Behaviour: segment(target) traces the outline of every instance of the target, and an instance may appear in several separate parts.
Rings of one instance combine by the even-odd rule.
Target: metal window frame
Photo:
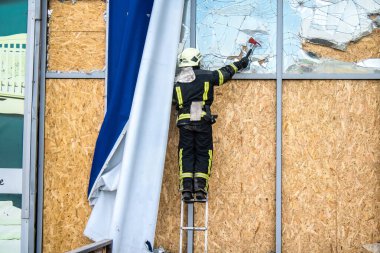
[[[23,144],[23,174],[21,222],[21,244],[20,246],[21,252],[35,252],[35,233],[36,211],[37,167],[38,123],[38,107],[40,71],[41,35],[41,0],[28,0],[27,35],[26,63],[25,84],[24,115]]]
[[[106,77],[106,72],[104,71],[83,72],[63,72],[47,71],[46,74],[46,79],[105,79]]]
[[[188,1],[190,1],[190,24],[189,26],[190,30],[190,47],[196,47],[196,8],[197,0],[186,0],[185,3],[185,7]],[[187,226],[189,227],[193,227],[194,225],[194,203],[188,203],[187,206]],[[188,230],[187,233],[187,253],[193,253],[194,235],[194,231],[192,230]]]
[[[44,186],[44,139],[45,133],[44,129],[45,123],[45,109],[46,87],[47,48],[47,31],[48,5],[47,0],[39,0],[42,1],[41,8],[41,47],[40,58],[41,62],[40,67],[40,89],[39,110],[38,147],[37,180],[37,198],[36,202],[37,207],[36,212],[36,241],[35,252],[42,253],[43,249],[43,208]]]
[[[276,171],[275,194],[275,241],[276,253],[282,253],[282,111],[283,69],[283,0],[277,0],[277,11],[276,52],[276,118]]]

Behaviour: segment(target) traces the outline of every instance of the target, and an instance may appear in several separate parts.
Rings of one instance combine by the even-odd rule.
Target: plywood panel
[[[105,32],[51,32],[49,36],[48,63],[48,70],[53,71],[83,71],[90,72],[96,70],[103,70],[105,66]]]
[[[104,16],[106,9],[106,5],[105,1],[99,0],[82,0],[78,1],[74,4],[70,1],[50,0],[49,3],[49,7],[48,7],[51,12],[49,19],[49,31],[60,31],[73,32],[84,31],[88,32],[90,31],[105,32],[106,26]]]
[[[284,86],[283,165],[283,252],[364,252],[361,245],[378,241],[380,237],[379,199],[380,141],[379,133],[380,129],[380,85],[379,81],[324,81],[287,81]]]
[[[274,199],[275,195],[275,83],[271,81],[234,81],[216,89],[213,112],[219,115],[218,122],[214,126],[214,158],[212,176],[210,181],[209,252],[261,252],[266,253],[275,249],[274,235],[275,229]],[[178,192],[178,178],[177,157],[178,131],[175,125],[173,113],[170,129],[165,167],[156,237],[156,244],[161,245],[173,252],[178,251],[180,212],[180,196]],[[195,252],[202,252],[203,234],[199,233],[200,237],[196,237],[196,245]],[[197,216],[203,223],[202,207]]]
[[[49,253],[64,252],[89,243],[88,239],[83,236],[83,232],[90,213],[90,208],[86,197],[90,170],[95,143],[103,117],[104,91],[104,80],[67,80],[48,80],[46,88],[45,147],[44,181],[43,240],[43,252]]]
[[[347,82],[342,82],[338,89],[338,103],[342,105],[345,109],[340,111],[337,117],[341,124],[337,129],[341,136],[341,150],[337,155],[340,163],[337,164],[338,178],[337,192],[338,206],[337,218],[338,224],[338,253],[363,253],[368,252],[362,248],[363,244],[375,243],[380,241],[380,81],[363,81],[359,82],[355,81]]]

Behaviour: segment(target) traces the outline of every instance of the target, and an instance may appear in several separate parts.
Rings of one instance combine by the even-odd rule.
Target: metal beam
[[[189,0],[191,1],[190,6],[190,47],[194,47],[198,46],[196,44],[196,0]]]
[[[42,1],[41,6],[41,37],[40,66],[40,79],[39,92],[40,94],[39,99],[38,140],[38,150],[37,173],[37,192],[36,196],[37,200],[36,215],[36,253],[42,253],[43,245],[43,208],[44,186],[44,137],[45,115],[46,79],[47,50],[47,1]]]
[[[190,47],[196,47],[196,0],[188,0],[192,2],[190,2]],[[188,208],[188,213],[187,226],[192,227],[194,226],[194,203],[189,203],[187,204]],[[187,233],[187,253],[193,253],[194,235],[194,231],[192,230],[188,230]]]
[[[274,80],[276,79],[276,75],[275,73],[271,74],[263,74],[245,73],[236,73],[233,77],[233,79],[244,80]]]
[[[352,74],[348,73],[346,74],[342,74],[324,73],[326,74],[320,73],[314,73],[294,74],[288,74],[284,73],[283,75],[283,79],[288,79],[314,80],[371,80],[375,79],[376,80],[380,79],[380,75],[379,73],[369,74]]]
[[[376,73],[370,74],[359,74],[349,73],[345,74],[339,73],[340,74],[328,73],[311,73],[295,74],[291,74],[283,73],[282,80],[380,80],[380,74]],[[243,73],[238,73],[234,75],[233,79],[242,80],[276,80],[277,76],[276,74],[265,74]]]
[[[26,62],[25,85],[24,114],[23,145],[23,179],[21,223],[21,252],[34,252],[35,248],[35,209],[36,187],[37,147],[38,113],[39,82],[40,68],[40,43],[41,21],[41,0],[28,0],[28,7],[27,43]]]
[[[277,31],[276,54],[276,193],[275,191],[276,199],[276,234],[275,238],[276,242],[276,253],[281,253],[282,249],[282,85],[283,63],[283,0],[277,0]]]
[[[106,75],[104,71],[97,71],[85,73],[86,72],[57,72],[47,71],[46,74],[46,79],[105,79],[106,77]]]

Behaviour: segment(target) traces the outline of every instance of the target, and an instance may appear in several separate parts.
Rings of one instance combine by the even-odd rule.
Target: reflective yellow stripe
[[[224,77],[221,71],[219,70],[217,70],[219,75],[219,85],[222,85],[224,82]]]
[[[183,149],[182,147],[179,151],[179,162],[180,176],[182,175],[183,166],[182,163],[182,159]]]
[[[209,183],[208,184],[209,179],[209,175],[204,173],[195,173],[195,177],[202,178],[204,178],[206,180],[205,189],[207,191],[208,191]]]
[[[235,74],[238,70],[238,69],[234,64],[230,64],[230,65],[234,70]]]
[[[182,108],[183,104],[183,100],[182,96],[181,89],[180,87],[176,87],[176,91],[178,100],[179,107]]]
[[[178,116],[178,120],[180,120],[190,118],[190,114],[181,114]]]
[[[184,189],[183,188],[183,181],[182,176],[183,172],[182,174],[183,169],[182,162],[182,157],[183,149],[182,147],[179,151],[179,168],[180,172],[179,170],[180,184],[180,190]]]
[[[212,152],[214,151],[210,150],[208,151],[209,157],[208,172],[209,176],[211,174],[211,170],[212,164],[213,153]]]
[[[205,82],[204,85],[204,91],[203,98],[203,102],[208,100],[209,83],[210,82]]]
[[[195,173],[195,177],[207,179],[205,180],[209,180],[209,175],[204,173]]]
[[[185,119],[190,119],[190,114],[180,114],[177,119],[177,121]],[[201,116],[205,116],[206,114],[206,112],[202,111],[202,112]]]
[[[182,173],[180,177],[180,179],[187,178],[193,178],[193,173]]]

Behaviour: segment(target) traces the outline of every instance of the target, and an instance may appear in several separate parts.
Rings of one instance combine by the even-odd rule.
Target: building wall
[[[376,242],[380,239],[380,141],[380,81],[348,81],[305,80],[305,81],[284,81],[283,105],[283,252],[366,252],[361,245]],[[271,81],[234,81],[221,88],[217,89],[214,110],[219,115],[218,122],[214,125],[215,159],[210,183],[209,222],[210,231],[209,242],[209,252],[259,252],[267,253],[275,250],[275,84]],[[180,212],[180,196],[178,190],[177,154],[178,132],[173,118],[169,134],[168,147],[156,235],[156,243],[174,252],[178,251]],[[196,250],[201,250],[203,233],[198,232]],[[196,220],[203,221],[203,208],[199,206],[200,212],[196,214]]]
[[[91,210],[87,200],[87,187],[96,139],[103,119],[104,111],[104,80],[86,79],[51,79],[46,81],[45,147],[44,184],[43,237],[43,252],[64,252],[92,242],[82,234],[90,214]],[[49,19],[48,44],[48,71],[85,71],[102,70],[105,65],[105,27],[104,14],[106,7],[105,2],[100,0],[82,0],[73,4],[69,1],[49,0],[49,8],[52,12]]]
[[[292,81],[284,81],[283,112],[283,252],[365,252],[361,244],[372,243],[380,240],[380,110],[380,84],[378,80],[370,81]],[[209,252],[257,252],[268,253],[275,248],[275,81],[237,80],[216,89],[213,111],[220,116],[214,127],[214,161],[210,185],[209,228]],[[86,194],[94,147],[104,112],[104,80],[48,80],[46,96],[44,202],[44,252],[63,252],[91,242],[82,235],[91,210],[86,199]],[[101,70],[104,66],[104,55],[105,29],[103,17],[105,6],[103,1],[83,0],[73,4],[69,1],[50,0],[49,7],[52,11],[49,23],[49,70],[70,71],[82,71]],[[179,231],[180,197],[178,190],[177,148],[178,138],[173,109],[169,135],[156,236],[156,246],[161,245],[172,252],[178,251]],[[196,237],[196,252],[201,250],[203,237],[200,231]],[[196,219],[203,222],[203,208],[196,208]],[[369,43],[370,50],[377,54],[379,45]],[[350,49],[353,55],[361,51]]]

